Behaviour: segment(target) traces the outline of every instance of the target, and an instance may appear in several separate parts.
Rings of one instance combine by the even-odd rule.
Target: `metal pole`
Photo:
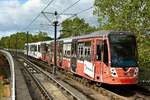
[[[58,23],[57,18],[54,22],[54,31],[55,29],[54,33],[55,31],[54,36],[54,61],[53,72],[54,76],[56,73],[57,59],[56,45],[57,35],[57,25]],[[55,13],[55,17],[57,17],[57,12],[55,11],[54,15]]]
[[[28,58],[28,52],[29,48],[28,43],[28,35],[29,33],[28,30],[26,35],[27,41],[27,48],[26,46],[27,52],[27,60]]]

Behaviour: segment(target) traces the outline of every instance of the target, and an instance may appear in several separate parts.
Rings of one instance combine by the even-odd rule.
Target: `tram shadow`
[[[136,85],[113,85],[103,84],[102,87],[108,90],[121,96],[127,97],[131,97],[135,95],[136,95],[137,91],[136,90]]]

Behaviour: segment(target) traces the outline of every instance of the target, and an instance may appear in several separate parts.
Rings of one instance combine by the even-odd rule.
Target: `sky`
[[[23,4],[27,2],[29,0],[17,0],[22,4]]]
[[[24,32],[28,31],[33,33],[36,34],[36,32],[40,31],[44,31],[49,33],[49,36],[53,37],[53,33],[54,27],[45,25],[45,26],[40,24],[48,24],[48,22],[43,15],[40,15],[38,18],[29,28],[25,29],[25,28],[41,11],[48,3],[51,0],[0,0],[0,37],[4,36],[8,36],[13,33],[18,32],[24,31]],[[60,13],[69,6],[79,0],[54,0],[50,5],[45,11],[46,12],[52,12],[57,11],[59,15],[59,13]],[[77,4],[70,9],[69,9],[64,13],[76,13],[83,10],[93,6],[94,0],[80,0]],[[87,21],[86,22],[90,24],[91,25],[98,26],[97,17],[95,16],[93,16],[93,9],[92,9],[78,15],[78,17],[83,18]],[[61,16],[57,19],[60,23],[64,20],[70,16]],[[54,16],[50,15],[48,15],[48,16],[50,20],[54,20]],[[58,30],[62,29],[60,28],[62,27],[58,27]]]

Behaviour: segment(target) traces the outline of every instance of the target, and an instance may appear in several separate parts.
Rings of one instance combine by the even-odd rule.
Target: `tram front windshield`
[[[109,37],[110,44],[111,58],[111,66],[114,67],[136,67],[137,65],[137,54],[136,41],[135,36],[131,35],[121,34],[123,35],[119,34],[111,34]]]

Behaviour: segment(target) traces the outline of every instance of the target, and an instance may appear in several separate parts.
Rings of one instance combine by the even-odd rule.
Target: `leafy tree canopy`
[[[62,38],[64,38],[72,36],[77,36],[83,33],[85,33],[92,32],[96,30],[96,28],[91,26],[87,23],[86,23],[84,19],[81,19],[77,17],[73,19],[68,19],[62,22],[62,34],[59,36]]]
[[[99,16],[99,20],[97,20],[101,23],[104,23],[104,29],[110,29],[121,30],[132,31],[138,34],[144,33],[146,30],[150,29],[150,1],[148,0],[95,0],[95,9],[94,14],[98,15]],[[107,19],[107,23],[106,21],[103,21]]]
[[[1,38],[0,42],[0,46],[3,48],[14,48],[23,49],[24,47],[24,45],[27,41],[27,34],[24,32],[18,32],[15,34],[13,34],[9,36],[3,37]],[[39,32],[35,35],[32,35],[30,32],[28,35],[28,40],[29,44],[31,42],[44,41],[53,39],[49,37],[48,36],[46,32]]]

